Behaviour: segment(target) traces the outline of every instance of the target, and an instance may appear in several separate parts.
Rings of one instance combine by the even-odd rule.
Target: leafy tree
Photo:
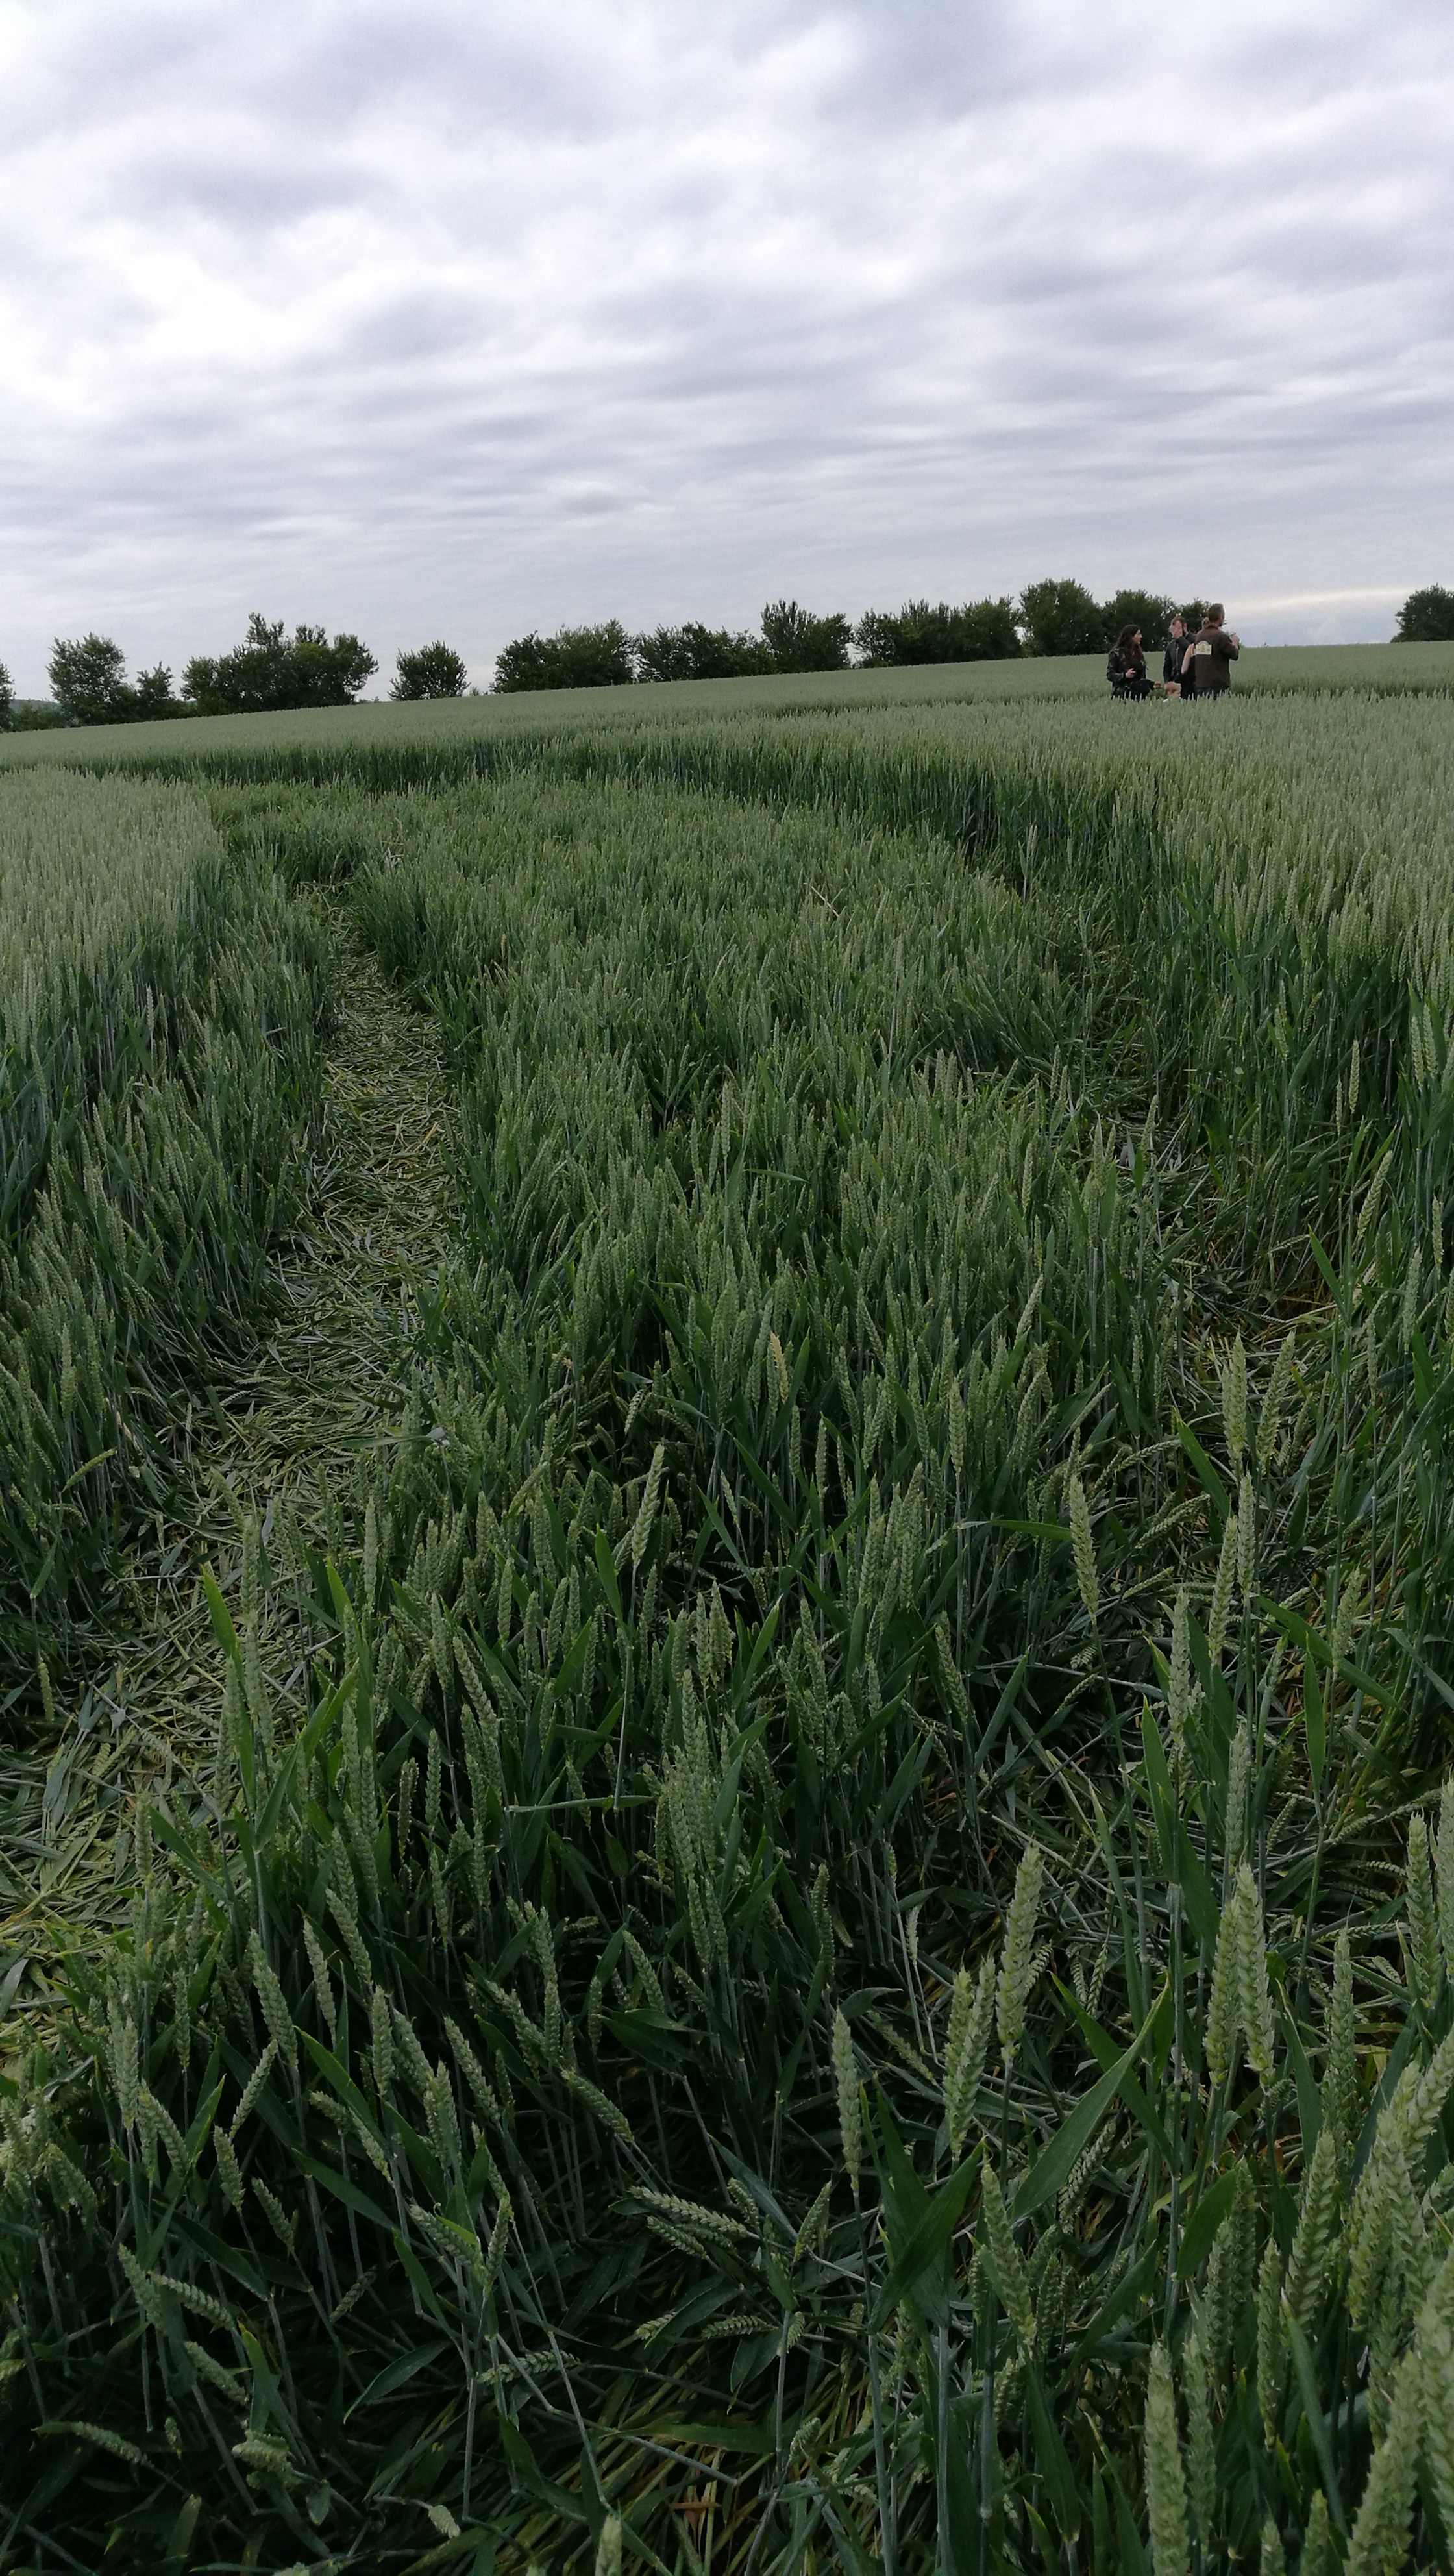
[[[134,685],[127,693],[132,703],[130,711],[136,720],[148,720],[180,715],[183,710],[173,691],[171,670],[159,662],[152,670],[139,673]]]
[[[281,622],[271,626],[257,613],[252,614],[243,645],[223,657],[193,657],[184,671],[182,696],[205,714],[242,713],[352,704],[378,662],[355,634],[337,634],[330,645],[325,628],[300,623],[290,641]]]
[[[79,640],[56,640],[47,668],[60,723],[84,725],[111,724],[177,716],[185,712],[173,693],[170,669],[161,664],[139,675],[134,684],[126,682],[123,650],[111,639],[91,634]]]
[[[1032,654],[1061,656],[1102,651],[1105,646],[1105,613],[1087,590],[1075,580],[1044,580],[1026,586],[1018,606],[1017,621],[1024,633],[1027,650]]]
[[[763,638],[771,657],[771,668],[779,672],[801,672],[847,668],[852,631],[847,618],[838,613],[818,617],[785,599],[765,606],[762,615]]]
[[[498,692],[622,685],[635,681],[631,640],[617,619],[602,624],[573,629],[563,628],[547,639],[533,633],[507,644],[496,660],[494,686]]]
[[[861,663],[871,667],[896,666],[910,658],[904,648],[910,639],[905,632],[907,622],[920,604],[911,602],[905,610],[897,613],[872,610],[865,612],[853,629],[853,642]]]
[[[0,663],[0,726],[9,727],[13,716],[15,697],[13,682],[7,667]]]
[[[467,665],[460,655],[443,642],[435,642],[411,652],[401,650],[397,657],[396,675],[390,690],[390,697],[401,702],[465,696],[468,680]]]
[[[699,622],[689,622],[677,628],[659,627],[651,634],[634,639],[640,677],[651,681],[726,678],[769,672],[775,667],[767,643],[744,633],[708,629]]]
[[[48,675],[55,700],[69,723],[93,726],[123,719],[128,711],[124,653],[114,641],[92,633],[80,639],[55,639],[48,665]]]
[[[1169,633],[1171,617],[1179,613],[1177,603],[1168,597],[1135,589],[1121,589],[1105,604],[1102,613],[1105,644],[1109,645],[1126,625],[1133,625],[1140,630],[1145,646],[1164,641]]]
[[[1439,584],[1433,584],[1409,595],[1399,612],[1395,641],[1454,641],[1454,592]]]
[[[873,668],[1015,657],[1022,651],[1011,600],[988,598],[954,608],[943,602],[932,608],[927,601],[911,601],[897,613],[868,611],[854,630],[854,641],[862,661]]]

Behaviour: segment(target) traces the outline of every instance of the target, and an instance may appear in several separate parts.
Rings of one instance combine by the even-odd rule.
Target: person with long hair
[[[1145,699],[1150,693],[1140,629],[1132,623],[1122,628],[1108,654],[1105,672],[1115,699]]]

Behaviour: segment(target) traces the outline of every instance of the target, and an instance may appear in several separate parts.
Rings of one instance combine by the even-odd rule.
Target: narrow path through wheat
[[[208,1755],[216,1724],[218,1669],[200,1573],[210,1564],[226,1586],[236,1575],[246,1517],[255,1517],[268,1544],[282,1511],[306,1538],[323,1539],[324,1493],[344,1483],[391,1413],[391,1392],[407,1362],[422,1296],[434,1285],[446,1240],[443,1188],[444,1087],[431,1025],[389,993],[372,959],[349,952],[339,957],[340,1026],[330,1053],[327,1120],[303,1223],[279,1259],[279,1299],[257,1339],[178,1423],[178,1471],[172,1503],[130,1553],[111,1631],[96,1633],[88,1683],[58,1708],[55,1740],[10,1760],[0,1826],[0,1954],[29,1963],[12,1992],[16,2008],[45,2005],[45,1961],[63,1940],[101,1930],[128,1901],[129,1815],[139,1782]],[[274,1606],[275,1633],[262,1636],[265,1660],[288,1664],[293,1640]]]

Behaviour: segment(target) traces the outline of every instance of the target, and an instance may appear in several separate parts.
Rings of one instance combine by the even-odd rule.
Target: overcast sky
[[[1217,0],[1217,6],[1073,0],[534,0],[325,5],[325,0],[0,0],[0,654],[24,692],[41,692],[50,638],[100,628],[140,665],[238,641],[249,609],[361,631],[389,673],[397,646],[446,637],[483,681],[508,636],[601,617],[754,625],[765,598],[787,593],[820,610],[1011,592],[1045,573],[1223,596],[1247,637],[1384,637],[1409,586],[1453,577],[1454,11],[1445,0]]]

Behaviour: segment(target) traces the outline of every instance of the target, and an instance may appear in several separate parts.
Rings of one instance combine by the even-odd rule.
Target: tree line
[[[358,636],[343,632],[330,639],[324,626],[300,623],[289,637],[282,622],[271,623],[255,612],[241,645],[222,656],[194,656],[185,666],[179,691],[174,689],[171,669],[162,664],[128,679],[124,651],[113,639],[94,634],[55,642],[48,664],[52,701],[17,705],[8,672],[0,665],[0,720],[15,728],[54,725],[99,725],[207,715],[257,713],[352,704],[378,668],[378,660]],[[464,695],[469,681],[465,660],[447,644],[436,642],[398,655],[390,696],[398,701]]]
[[[816,614],[785,598],[764,607],[758,634],[711,629],[696,621],[632,636],[616,618],[599,625],[563,628],[550,637],[532,633],[507,645],[497,659],[494,684],[497,692],[835,670],[850,667],[892,667],[1104,651],[1127,622],[1159,637],[1177,612],[1200,619],[1203,602],[1182,603],[1142,590],[1122,589],[1104,603],[1074,580],[1046,580],[1028,585],[1017,602],[1007,595],[954,605],[912,600],[896,611],[869,609],[854,623],[843,613]]]
[[[867,610],[854,624],[843,613],[816,614],[785,598],[765,606],[758,634],[711,628],[697,621],[632,635],[618,619],[514,639],[497,656],[492,687],[503,692],[872,668],[1101,652],[1128,626],[1137,626],[1148,644],[1161,640],[1178,613],[1195,629],[1207,604],[1124,587],[1103,603],[1076,580],[1046,580],[1027,585],[1019,599],[989,598],[957,605],[912,600],[896,611]],[[164,663],[129,680],[122,647],[99,634],[55,642],[48,666],[50,702],[17,702],[8,671],[0,663],[0,728],[101,724],[353,704],[380,666],[360,637],[301,622],[292,633],[254,613],[242,645],[219,657],[195,656],[185,666],[179,691]],[[396,702],[462,696],[468,691],[468,665],[455,649],[438,641],[399,653],[389,695]],[[1399,611],[1394,641],[1454,641],[1454,591],[1434,583],[1410,594]]]
[[[912,600],[896,611],[867,610],[855,624],[842,614],[816,615],[785,599],[764,607],[759,634],[715,630],[694,622],[632,636],[619,620],[522,637],[507,645],[496,660],[495,691],[519,691],[872,667],[880,668],[1104,652],[1127,626],[1139,629],[1147,646],[1165,640],[1173,616],[1180,615],[1192,632],[1202,623],[1208,603],[1126,587],[1102,602],[1075,579],[1046,579],[1027,585],[1017,601],[1005,596],[957,605]],[[1454,640],[1454,593],[1435,585],[1411,594],[1400,611],[1395,641]]]

